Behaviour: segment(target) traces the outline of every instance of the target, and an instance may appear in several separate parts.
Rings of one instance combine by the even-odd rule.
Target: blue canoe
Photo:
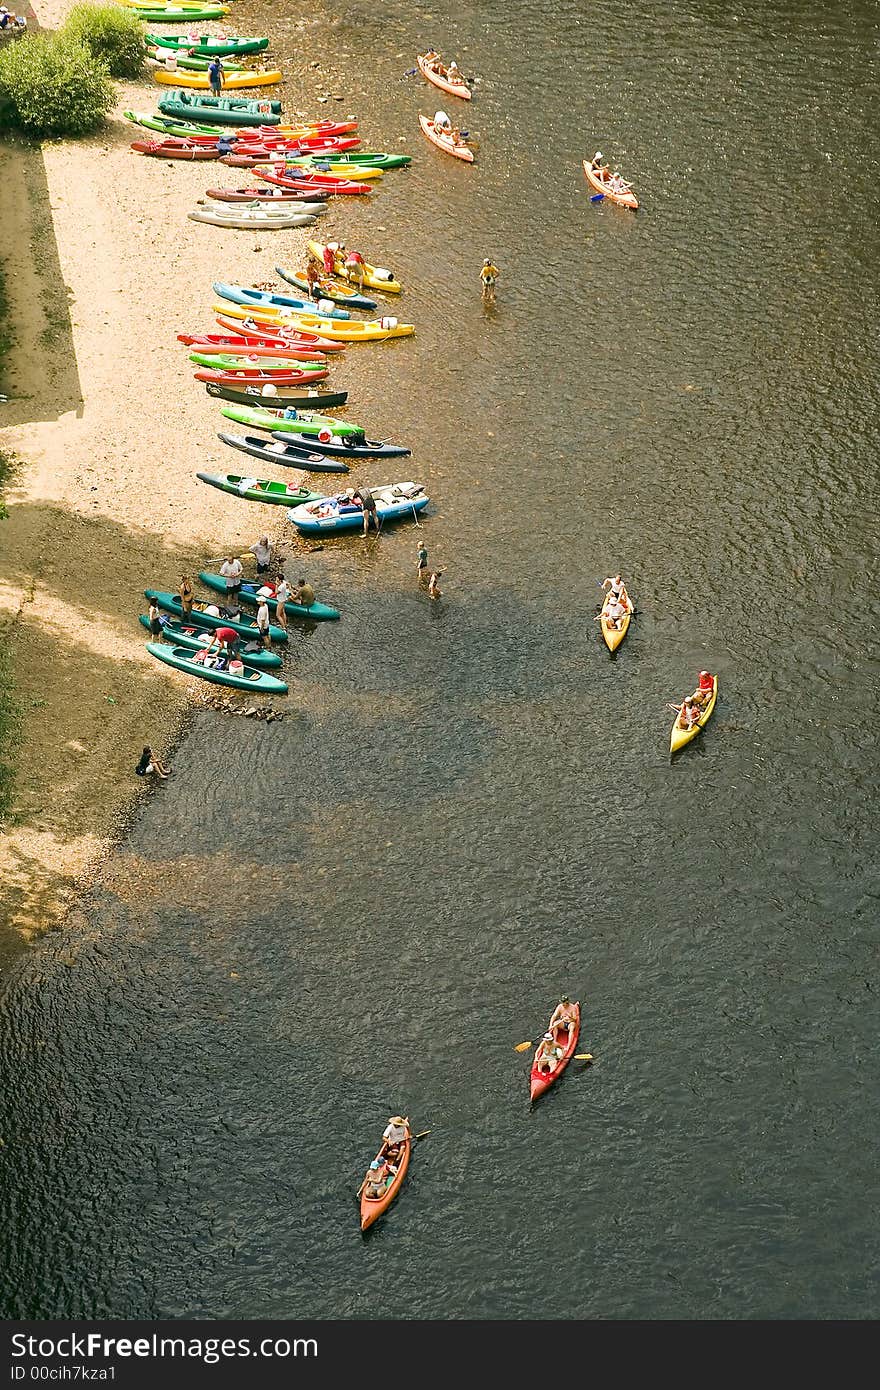
[[[296,298],[214,281],[213,288],[216,294],[227,301],[243,306],[250,307],[266,306],[280,308],[291,308],[313,315],[317,312],[315,302],[307,298]],[[345,310],[334,308],[321,313],[320,317],[327,319],[349,320],[351,315]]]
[[[358,504],[350,501],[346,492],[323,498],[320,502],[304,504],[288,510],[287,515],[301,533],[349,532],[363,529],[363,510]],[[380,528],[390,522],[412,519],[429,504],[429,499],[422,484],[405,482],[369,488],[375,502]]]

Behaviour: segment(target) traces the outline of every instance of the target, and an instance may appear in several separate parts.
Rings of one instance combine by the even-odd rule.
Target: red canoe
[[[206,190],[206,196],[219,201],[230,203],[243,203],[256,201],[289,202],[299,201],[323,205],[328,201],[326,192],[316,190],[309,192],[282,189],[268,186],[259,186],[251,188],[210,188]]]
[[[560,1046],[564,1046],[563,1055],[552,1072],[546,1073],[538,1071],[533,1063],[530,1074],[530,1099],[534,1101],[546,1092],[559,1077],[574,1054],[577,1046],[580,1028],[580,1004],[574,1003],[577,1012],[575,1025],[565,1043],[566,1029],[558,1026],[555,1031],[556,1039]]]
[[[375,1199],[362,1194],[360,1200],[360,1222],[362,1231],[367,1230],[387,1209],[398,1193],[402,1185],[409,1165],[412,1142],[411,1128],[407,1124],[403,1152],[398,1165],[396,1174],[388,1183],[383,1194]]]
[[[300,124],[293,122],[276,126],[256,127],[260,131],[300,134],[304,132],[309,134],[331,136],[350,134],[358,129],[358,121],[353,119],[345,122],[337,122],[326,119],[315,121],[305,121]]]
[[[284,174],[282,165],[282,172],[276,173],[270,170],[263,170],[260,177],[264,180],[284,188],[295,189],[301,188],[322,189],[335,194],[367,194],[377,191],[367,183],[337,177],[327,174],[309,173],[291,178]]]
[[[218,315],[215,320],[225,333],[230,333],[236,336],[243,336],[257,345],[272,345],[276,342],[283,346],[291,345],[312,347],[325,353],[344,351],[347,345],[344,341],[331,340],[308,332],[272,325],[276,331],[266,331],[263,325],[258,324],[254,321],[234,319],[223,315]],[[245,335],[240,333],[244,327]]]
[[[292,362],[309,362],[321,366],[326,365],[327,358],[319,349],[303,344],[293,344],[282,339],[275,339],[268,343],[259,343],[249,336],[243,335],[204,334],[200,335],[178,335],[178,340],[191,347],[203,355],[240,355],[255,359],[264,358],[288,359]],[[259,360],[254,360],[254,367],[258,369],[260,365]]]
[[[130,148],[137,153],[147,155],[164,158],[192,160],[215,160],[220,156],[217,146],[209,147],[181,143],[173,144],[169,141],[157,142],[136,141],[131,144]]]
[[[195,380],[229,386],[260,386],[271,383],[277,386],[312,385],[326,378],[329,374],[326,370],[305,372],[293,370],[244,370],[234,371],[226,369],[220,370],[201,368],[194,373]]]

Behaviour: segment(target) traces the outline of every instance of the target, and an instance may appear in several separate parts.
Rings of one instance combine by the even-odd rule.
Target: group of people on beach
[[[5,38],[23,34],[27,30],[28,22],[26,16],[13,14],[6,6],[0,6],[0,37]]]

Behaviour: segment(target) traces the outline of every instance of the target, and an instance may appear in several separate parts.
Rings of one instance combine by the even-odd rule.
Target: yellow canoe
[[[276,85],[282,81],[282,74],[279,70],[253,71],[247,71],[224,73],[223,91],[271,85]],[[158,69],[153,72],[154,81],[163,85],[208,90],[210,86],[209,74],[176,70]]]
[[[622,587],[622,597],[624,605],[628,610],[617,628],[611,623],[606,620],[605,614],[611,600],[611,593],[607,594],[603,604],[600,625],[605,642],[610,652],[614,652],[623,640],[628,630],[631,618],[631,604],[625,586]]]
[[[713,679],[713,691],[699,719],[690,729],[682,728],[680,724],[680,716],[676,717],[672,728],[670,742],[670,752],[673,754],[693,740],[704,727],[713,713],[716,702],[718,690],[718,679],[716,675]]]
[[[295,158],[286,161],[281,157],[273,161],[269,161],[253,166],[254,173],[259,174],[262,169],[275,173],[282,165],[303,170],[304,175],[328,173],[341,179],[364,180],[379,178],[385,173],[382,168],[371,166],[363,166],[343,161],[321,160],[322,167],[326,161],[329,165],[328,170],[311,163],[298,165]],[[291,177],[296,177],[296,173],[291,173]]]
[[[398,293],[402,291],[402,285],[390,277],[390,273],[382,268],[376,267],[365,263],[363,269],[364,273],[363,284],[372,288],[387,292]],[[337,253],[335,257],[335,273],[345,279],[352,280],[344,268],[344,256]],[[319,261],[323,261],[324,245],[315,241],[309,240],[308,249]]]
[[[218,301],[213,304],[213,312],[224,316],[271,326],[282,325],[342,342],[375,341],[411,335],[416,331],[414,325],[398,323],[395,319],[381,319],[370,322],[361,321],[329,320],[312,314],[291,309],[284,310],[264,305],[241,306]]]

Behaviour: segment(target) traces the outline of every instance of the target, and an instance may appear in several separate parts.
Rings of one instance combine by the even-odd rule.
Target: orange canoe
[[[574,1054],[577,1044],[580,1028],[580,1004],[575,1002],[574,1006],[577,1011],[575,1024],[565,1042],[566,1029],[562,1026],[558,1026],[555,1033],[557,1043],[564,1047],[564,1051],[555,1068],[550,1073],[539,1071],[533,1061],[530,1076],[530,1100],[534,1101],[546,1092],[561,1074]]]
[[[387,1183],[385,1190],[380,1197],[368,1198],[365,1193],[365,1178],[360,1200],[360,1222],[362,1231],[366,1230],[385,1212],[399,1192],[408,1168],[412,1143],[411,1127],[407,1123],[403,1151],[396,1173]]]
[[[455,144],[451,135],[442,135],[435,130],[433,121],[420,114],[419,119],[423,131],[427,138],[439,148],[452,155],[468,162],[474,162],[474,152],[464,143]]]
[[[425,56],[419,55],[417,59],[418,66],[424,77],[439,88],[448,93],[467,100],[471,100],[471,91],[465,82],[451,82],[433,67]]]
[[[639,202],[634,193],[630,190],[619,192],[612,191],[606,181],[600,177],[589,161],[583,160],[584,173],[588,181],[595,190],[602,193],[606,199],[633,210],[638,210]]]

